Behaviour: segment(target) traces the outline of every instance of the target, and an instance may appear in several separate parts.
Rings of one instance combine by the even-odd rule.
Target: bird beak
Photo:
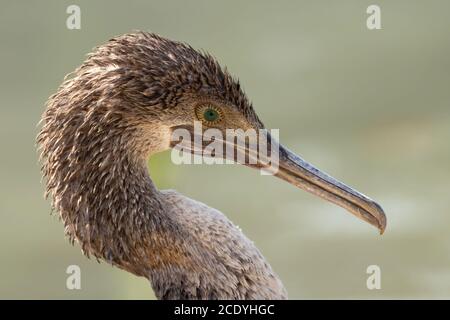
[[[227,140],[221,140],[218,142],[228,144],[236,151],[230,155],[226,152],[225,158],[244,165],[255,168],[260,169],[265,172],[276,176],[304,190],[344,208],[357,217],[378,228],[381,235],[386,227],[386,217],[382,208],[373,200],[316,168],[280,144],[265,129],[260,131],[263,135],[258,139],[259,143],[236,144],[235,141],[231,143]],[[203,150],[211,142],[202,140],[203,136],[200,133],[199,138],[202,143],[197,148],[192,140],[187,139],[181,143],[177,140],[172,141],[172,148],[176,145],[181,145],[195,154],[204,155]],[[246,161],[239,161],[239,154],[243,160]],[[266,152],[261,153],[261,150],[266,150]]]
[[[267,133],[267,139],[271,147],[271,151],[278,149],[278,169],[274,171],[274,175],[304,190],[344,208],[357,217],[378,228],[381,235],[386,227],[386,217],[382,208],[373,200],[318,169],[280,144]],[[260,164],[252,167],[265,168]]]
[[[344,208],[359,218],[378,228],[382,235],[386,227],[386,217],[382,208],[376,202],[359,192],[332,177],[313,166],[286,148],[280,145],[279,154],[279,167],[278,172],[274,175],[302,189]]]

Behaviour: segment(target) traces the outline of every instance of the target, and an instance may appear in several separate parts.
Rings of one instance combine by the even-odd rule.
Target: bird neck
[[[158,191],[151,181],[146,164],[146,157],[166,146],[159,144],[163,139],[150,138],[155,131],[161,136],[161,128],[153,127],[142,128],[118,121],[104,122],[100,120],[90,122],[84,117],[69,117],[66,113],[64,119],[58,119],[57,115],[49,113],[38,140],[42,148],[44,174],[47,178],[47,189],[53,200],[53,207],[59,214],[64,223],[66,232],[72,241],[78,241],[86,255],[92,255],[139,276],[144,276],[150,280],[156,296],[160,298],[281,298],[286,296],[281,283],[254,245],[220,212],[172,191]]]
[[[79,123],[76,116],[66,120],[65,124],[49,121],[44,128],[40,137],[45,159],[43,169],[47,179],[47,193],[51,195],[53,208],[58,213],[65,226],[65,230],[72,242],[77,241],[86,255],[91,255],[118,266],[137,275],[147,276],[151,235],[157,228],[162,228],[165,220],[162,216],[164,212],[160,199],[160,193],[153,184],[147,169],[147,157],[157,149],[151,142],[143,140],[152,136],[146,132],[152,128],[143,128],[117,121],[106,122],[99,120],[86,122],[86,116]]]

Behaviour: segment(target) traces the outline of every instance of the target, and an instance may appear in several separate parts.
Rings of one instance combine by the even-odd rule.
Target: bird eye
[[[217,107],[210,105],[205,105],[197,108],[196,111],[197,118],[203,122],[208,125],[212,125],[217,123],[221,120],[222,116],[222,111]]]

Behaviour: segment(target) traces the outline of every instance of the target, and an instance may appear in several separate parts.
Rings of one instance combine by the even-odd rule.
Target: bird
[[[67,75],[55,93],[49,97],[40,121],[40,127],[36,140],[45,188],[45,196],[51,199],[51,209],[63,223],[65,234],[72,244],[77,243],[84,254],[149,280],[157,299],[288,299],[287,291],[279,277],[252,241],[221,212],[174,190],[159,190],[152,181],[146,162],[152,155],[173,148],[171,134],[180,127],[193,133],[193,122],[198,121],[207,128],[214,128],[224,133],[227,128],[267,130],[255,111],[239,81],[208,52],[195,49],[185,42],[171,40],[151,32],[137,31],[115,37],[96,47],[76,70]],[[282,145],[274,142],[279,150],[279,170],[274,175],[297,187],[338,205],[383,232],[386,226],[386,217],[381,206],[371,199],[316,168]],[[265,165],[258,163],[248,167],[261,168]]]

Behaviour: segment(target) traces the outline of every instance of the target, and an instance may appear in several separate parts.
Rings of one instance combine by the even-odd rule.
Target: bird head
[[[193,137],[203,136],[209,131],[214,130],[214,141],[226,144],[235,151],[231,157],[224,151],[220,156],[228,160],[235,160],[239,154],[255,161],[243,163],[250,167],[265,169],[268,165],[267,161],[262,161],[258,156],[261,142],[270,148],[269,155],[277,154],[276,170],[274,175],[302,189],[347,209],[351,213],[374,226],[383,232],[386,225],[386,219],[382,208],[371,199],[316,168],[280,144],[264,127],[237,79],[233,78],[211,55],[194,49],[186,44],[166,39],[154,34],[141,32],[121,36],[113,39],[96,49],[57,94],[60,102],[81,101],[76,106],[77,112],[84,110],[84,119],[91,117],[99,125],[108,121],[108,125],[101,126],[113,132],[128,130],[144,156],[156,152],[180,146],[180,140],[174,139],[174,133],[182,131]],[[229,130],[253,131],[258,134],[256,145],[244,139],[244,144],[239,144],[239,136],[229,142],[227,138]],[[203,154],[213,139],[201,139],[201,144],[195,144],[193,139],[182,144],[190,153]],[[85,88],[84,92],[70,88]],[[200,130],[196,130],[196,126],[200,125]],[[66,112],[71,112],[68,106]]]

